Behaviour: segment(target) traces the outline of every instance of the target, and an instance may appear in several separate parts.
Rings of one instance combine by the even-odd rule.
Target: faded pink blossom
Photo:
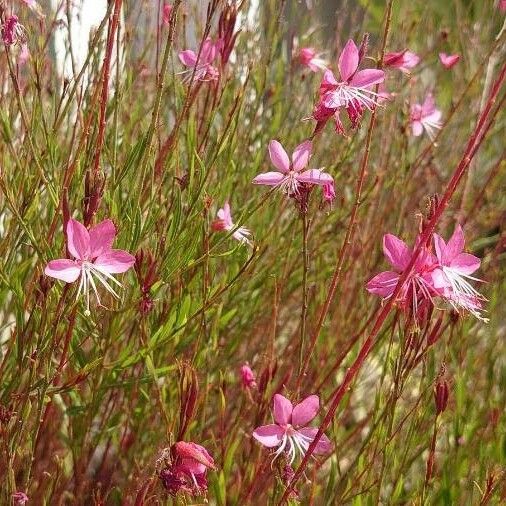
[[[212,222],[211,226],[214,231],[230,231],[235,230],[236,226],[233,222],[231,214],[231,210],[228,201],[226,201],[223,208],[219,209],[217,215],[218,219]],[[248,238],[251,234],[250,230],[244,227],[240,227],[232,233],[232,237],[233,237],[238,241],[244,244],[251,245],[251,240]]]
[[[305,47],[300,49],[298,56],[298,58],[301,64],[307,66],[311,71],[316,72],[322,70],[326,70],[327,66],[326,62],[319,56],[313,48]]]
[[[325,184],[323,187],[323,197],[325,201],[331,203],[335,200],[336,196],[335,189],[333,181],[332,183]]]
[[[410,118],[411,127],[413,136],[420,136],[423,132],[425,130],[432,141],[436,135],[436,130],[442,129],[441,118],[441,111],[436,108],[434,99],[432,94],[428,93],[422,105],[418,104],[419,103],[411,105]]]
[[[482,281],[472,275],[480,266],[480,258],[464,252],[465,242],[464,234],[461,226],[457,225],[447,244],[439,234],[434,234],[434,246],[438,264],[432,275],[434,285],[454,308],[461,308],[470,312],[478,318],[483,319],[480,312],[482,306],[481,302],[486,299],[467,281]]]
[[[20,51],[18,55],[17,62],[20,67],[25,65],[28,61],[30,57],[30,52],[27,44],[25,43],[21,45],[21,47]]]
[[[7,17],[1,27],[1,33],[3,42],[7,46],[24,43],[26,40],[26,31],[24,27],[20,24],[17,15],[12,15]]]
[[[316,130],[320,129],[333,115],[336,122],[336,130],[340,133],[344,132],[338,113],[341,108],[346,109],[353,128],[358,125],[365,109],[371,110],[378,105],[378,96],[370,87],[384,81],[385,75],[383,71],[378,69],[370,69],[358,70],[360,62],[363,57],[353,40],[349,40],[345,46],[339,58],[338,65],[341,80],[336,79],[331,69],[325,71],[319,90],[319,101],[313,113],[313,118],[318,122]]]
[[[208,469],[216,469],[213,458],[211,456],[203,446],[192,442],[179,441],[172,446],[174,460],[171,465],[164,469],[160,473],[160,478],[168,492],[175,496],[179,492],[183,492],[193,494],[200,494],[207,491],[207,483],[206,474]]]
[[[439,294],[434,289],[432,274],[437,265],[436,259],[424,245],[409,275],[398,296],[397,303],[403,308],[412,310],[416,315],[422,302],[432,302],[433,297]],[[375,276],[367,283],[366,287],[369,292],[387,299],[392,296],[401,275],[408,266],[414,252],[400,239],[392,234],[386,234],[383,238],[383,249],[385,257],[394,270],[385,271]]]
[[[23,492],[18,491],[12,494],[12,498],[15,506],[24,506],[29,500],[28,496]]]
[[[306,425],[315,418],[319,410],[319,397],[312,394],[294,407],[290,401],[282,395],[275,393],[273,401],[273,415],[275,423],[258,427],[253,431],[253,437],[267,448],[276,448],[275,459],[285,451],[292,465],[298,451],[303,457],[318,432],[318,427],[310,427]],[[314,454],[326,454],[332,452],[332,444],[324,433],[319,440],[314,450]]]
[[[385,54],[383,62],[386,67],[396,68],[400,70],[405,74],[409,74],[412,68],[414,68],[420,61],[420,57],[412,51],[406,49],[399,52],[393,52]]]
[[[453,67],[460,59],[460,55],[458,54],[449,55],[445,53],[439,53],[439,58],[443,66],[447,69],[449,69]]]
[[[321,169],[315,169],[303,170],[308,166],[311,154],[312,146],[311,141],[307,140],[296,147],[292,155],[291,161],[282,145],[277,140],[271,140],[268,149],[271,161],[277,170],[260,174],[254,178],[253,183],[256,184],[278,187],[289,196],[297,196],[305,185],[311,186],[316,185],[322,186],[333,183],[333,178]]]
[[[243,388],[247,389],[252,388],[256,388],[257,384],[255,375],[247,362],[240,367],[240,375]]]
[[[217,68],[212,65],[218,54],[221,43],[219,39],[214,43],[209,37],[202,44],[200,55],[192,50],[185,50],[180,52],[178,56],[183,65],[189,68],[179,74],[186,74],[185,80],[189,81],[194,71],[194,79],[197,81],[208,81],[217,80],[219,76],[219,72]]]
[[[73,284],[79,277],[80,281],[77,296],[78,298],[82,292],[86,298],[86,314],[90,313],[89,308],[90,290],[93,290],[99,304],[101,304],[94,278],[95,277],[112,296],[120,298],[108,281],[112,282],[121,287],[122,285],[111,275],[126,272],[135,264],[135,257],[123,250],[112,249],[112,245],[116,235],[116,228],[111,220],[105,220],[88,230],[77,220],[69,219],[66,229],[67,249],[74,259],[65,258],[50,261],[45,268],[45,275]]]
[[[170,20],[171,13],[173,9],[173,7],[171,4],[165,3],[163,6],[163,23],[167,25],[169,24]]]

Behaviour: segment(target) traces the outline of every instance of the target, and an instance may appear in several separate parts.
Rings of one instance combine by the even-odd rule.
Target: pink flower
[[[257,384],[255,375],[247,362],[240,367],[240,374],[242,386],[247,389],[252,388],[256,388]]]
[[[410,274],[398,296],[398,304],[405,309],[411,308],[414,314],[418,313],[418,308],[422,302],[432,302],[433,297],[437,294],[433,285],[432,273],[436,266],[436,260],[424,245]],[[386,258],[394,270],[382,272],[374,277],[367,283],[366,287],[369,292],[387,299],[391,297],[397,285],[400,276],[410,263],[413,252],[404,242],[392,234],[386,234],[383,238],[383,250]]]
[[[292,465],[298,450],[303,457],[319,429],[305,426],[315,418],[319,410],[319,399],[317,395],[311,395],[295,406],[286,398],[279,394],[275,394],[273,401],[273,416],[276,423],[258,427],[252,434],[255,439],[268,448],[278,448],[275,453],[275,459],[285,450]],[[325,454],[332,452],[332,444],[326,435],[322,435],[315,449],[314,454]]]
[[[326,69],[321,83],[319,92],[320,98],[312,117],[319,123],[317,131],[331,116],[335,116],[337,131],[341,133],[343,129],[338,116],[339,108],[345,108],[347,112],[353,127],[357,126],[365,109],[372,110],[378,103],[378,95],[369,88],[384,81],[384,71],[377,69],[366,69],[358,71],[361,55],[353,40],[349,40],[340,55],[338,64],[340,76],[339,82],[331,71]]]
[[[301,64],[307,66],[311,71],[316,72],[322,70],[326,70],[327,66],[325,61],[319,57],[316,52],[313,48],[306,47],[300,49],[298,57]]]
[[[418,104],[414,104],[411,106],[410,119],[412,134],[415,136],[420,136],[423,132],[424,129],[431,140],[434,140],[436,133],[435,131],[441,129],[442,125],[440,121],[441,117],[441,112],[436,108],[434,99],[431,93],[428,93],[422,105]]]
[[[400,69],[404,74],[409,74],[411,69],[415,67],[420,61],[420,57],[415,53],[406,49],[399,52],[392,52],[386,54],[383,61],[385,66]]]
[[[190,81],[192,74],[195,68],[195,75],[194,79],[197,81],[206,81],[217,80],[220,72],[211,64],[217,57],[221,43],[219,39],[215,44],[209,37],[203,42],[199,58],[196,57],[199,55],[192,50],[185,50],[180,52],[178,56],[183,65],[190,68],[180,74],[186,74],[185,80]]]
[[[336,196],[335,189],[333,181],[332,183],[325,184],[323,187],[323,196],[325,201],[331,203],[335,200]]]
[[[506,12],[506,0],[499,0],[499,2],[498,6],[501,12]]]
[[[455,65],[460,59],[460,55],[458,54],[449,55],[445,53],[439,53],[439,58],[443,66],[447,69],[449,69]]]
[[[11,495],[15,506],[24,506],[29,500],[28,496],[23,492],[18,491]]]
[[[228,201],[225,203],[223,208],[219,209],[217,215],[218,219],[212,222],[211,226],[213,230],[218,231],[232,231],[236,226],[233,222],[231,214],[231,210]],[[251,241],[248,237],[251,233],[248,228],[243,227],[239,227],[233,232],[232,236],[238,241],[244,244],[251,245]]]
[[[308,139],[296,147],[292,155],[291,162],[288,155],[281,144],[275,140],[271,140],[268,148],[271,161],[277,170],[260,174],[253,181],[254,184],[273,186],[281,188],[283,192],[290,196],[297,196],[304,185],[319,185],[323,186],[332,183],[333,185],[333,178],[321,169],[311,169],[303,171],[308,165],[311,154],[312,144]]]
[[[167,3],[166,2],[163,6],[163,23],[167,25],[169,24],[170,20],[170,16],[173,9],[173,6]]]
[[[26,41],[26,32],[24,27],[20,24],[16,15],[12,15],[7,17],[1,27],[1,33],[3,42],[7,46],[23,43]]]
[[[116,230],[112,220],[106,220],[93,227],[88,231],[80,222],[70,218],[66,226],[67,247],[74,260],[65,258],[50,261],[45,268],[45,275],[71,283],[80,278],[77,298],[82,292],[86,297],[86,314],[89,314],[90,286],[93,290],[99,303],[101,305],[94,277],[104,286],[107,291],[117,298],[120,298],[107,280],[112,282],[121,287],[121,284],[111,275],[125,272],[135,264],[135,257],[123,250],[112,249],[112,244],[116,235]]]
[[[434,234],[434,246],[438,264],[432,275],[435,288],[441,291],[442,296],[446,298],[452,306],[462,308],[469,311],[478,318],[483,319],[480,313],[481,301],[485,300],[483,296],[470,284],[468,280],[482,281],[470,275],[480,268],[480,258],[464,252],[465,240],[463,230],[458,224],[447,244],[439,234]]]
[[[192,442],[179,441],[173,445],[174,462],[169,466],[160,472],[160,478],[166,489],[174,496],[180,491],[192,494],[199,494],[207,490],[207,483],[206,474],[208,469],[216,469],[213,458],[211,456],[203,446]]]

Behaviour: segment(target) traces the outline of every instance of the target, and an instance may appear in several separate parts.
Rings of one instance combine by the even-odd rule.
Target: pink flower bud
[[[167,3],[166,2],[163,6],[163,23],[167,25],[169,24],[170,20],[171,13],[173,9],[173,6]]]
[[[257,384],[256,382],[256,378],[254,373],[247,363],[242,365],[240,369],[240,374],[241,378],[242,386],[247,389],[252,388],[256,388]]]

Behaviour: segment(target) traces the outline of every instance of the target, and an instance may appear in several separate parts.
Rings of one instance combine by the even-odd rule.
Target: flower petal
[[[297,146],[294,151],[292,157],[293,169],[296,171],[300,171],[308,165],[311,154],[312,148],[312,141],[307,140]]]
[[[184,65],[188,67],[193,67],[196,65],[197,57],[194,51],[192,50],[186,50],[179,52],[178,56],[180,60],[183,64]]]
[[[333,179],[331,175],[324,172],[320,169],[311,169],[296,175],[296,179],[301,182],[319,185],[324,185],[328,184],[333,183]]]
[[[400,271],[404,270],[407,266],[411,258],[411,250],[404,242],[392,234],[385,234],[383,240],[383,249],[385,257],[394,268]]]
[[[273,401],[273,413],[274,419],[277,424],[284,425],[291,423],[293,407],[292,403],[286,398],[282,395],[275,393]]]
[[[422,111],[421,109],[422,115],[423,117],[428,116],[433,113],[436,109],[435,102],[433,95],[430,93],[428,93],[422,105]]]
[[[253,437],[258,441],[265,446],[269,448],[275,447],[279,445],[283,437],[284,433],[283,429],[279,425],[275,424],[268,424],[270,425],[261,426],[255,429],[253,433]]]
[[[331,442],[328,437],[324,434],[322,434],[315,448],[314,453],[319,455],[331,453],[333,450],[333,446]],[[307,427],[298,430],[298,432],[307,438],[314,440],[319,428],[313,427]]]
[[[391,271],[385,271],[380,273],[374,277],[367,283],[366,288],[369,292],[382,297],[390,297],[394,291],[397,284],[399,278],[399,274],[395,272]]]
[[[367,87],[376,84],[378,84],[384,81],[385,75],[383,71],[378,69],[366,69],[356,73],[353,77],[350,84],[356,87]]]
[[[340,55],[338,65],[340,73],[341,79],[344,81],[348,81],[350,77],[354,74],[358,66],[359,62],[359,54],[358,49],[354,41],[350,39],[346,44],[343,50]]]
[[[272,162],[275,167],[281,172],[285,173],[289,171],[290,165],[290,161],[288,156],[282,145],[276,140],[271,140],[268,147],[269,155]]]
[[[458,224],[457,224],[452,235],[448,241],[447,246],[446,256],[449,263],[452,259],[464,251],[465,243],[465,238],[462,227]]]
[[[444,240],[439,234],[435,233],[433,235],[434,245],[434,249],[438,260],[443,266],[445,261],[446,255],[445,256],[447,246]]]
[[[90,229],[89,233],[90,239],[90,257],[94,258],[110,250],[116,234],[116,228],[111,220],[107,219],[98,224]]]
[[[77,259],[83,259],[87,258],[90,252],[90,238],[88,230],[81,223],[74,219],[70,219],[67,224],[66,230],[67,234],[67,246],[70,253]]]
[[[94,266],[109,273],[121,273],[125,272],[133,266],[135,262],[135,257],[123,250],[116,250],[112,249],[98,257],[93,261]]]
[[[263,173],[256,176],[252,182],[253,184],[257,184],[275,186],[279,184],[286,176],[280,172],[276,172],[272,171],[272,172]]]
[[[471,254],[465,253],[461,253],[452,259],[449,265],[451,268],[461,274],[468,275],[473,273],[479,269],[481,262],[479,258]]]
[[[71,283],[77,280],[79,276],[81,271],[78,265],[73,261],[69,259],[57,259],[49,262],[45,268],[44,272],[48,276],[58,279],[62,280],[68,283]]]
[[[412,133],[413,136],[418,136],[422,135],[423,131],[423,126],[421,122],[419,121],[412,121],[411,125]]]
[[[305,425],[315,418],[319,410],[319,397],[316,395],[310,395],[297,405],[293,408],[292,417],[292,424],[295,426],[303,426]]]

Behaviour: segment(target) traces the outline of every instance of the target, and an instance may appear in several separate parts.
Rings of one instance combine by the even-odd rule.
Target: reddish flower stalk
[[[295,485],[302,475],[324,432],[330,424],[340,403],[373,347],[375,343],[375,339],[381,329],[393,306],[395,299],[402,289],[411,272],[422,249],[422,245],[426,243],[434,232],[436,225],[449,203],[486,134],[493,124],[493,117],[497,111],[491,112],[506,77],[506,64],[504,64],[493,86],[487,102],[480,116],[476,126],[468,142],[463,155],[449,182],[445,191],[431,219],[421,234],[418,246],[414,251],[410,263],[400,278],[395,289],[392,297],[385,305],[380,312],[369,335],[363,344],[353,364],[347,369],[344,379],[335,392],[331,405],[313,441],[310,445],[294,476],[278,504],[283,504],[288,498]]]
[[[104,61],[102,69],[102,87],[100,105],[100,112],[99,127],[97,139],[97,145],[94,158],[93,171],[94,176],[96,176],[100,167],[100,157],[104,141],[106,121],[106,110],[108,98],[108,93],[110,69],[111,59],[115,37],[119,21],[119,15],[122,4],[122,0],[115,0],[113,15],[109,28]]]

